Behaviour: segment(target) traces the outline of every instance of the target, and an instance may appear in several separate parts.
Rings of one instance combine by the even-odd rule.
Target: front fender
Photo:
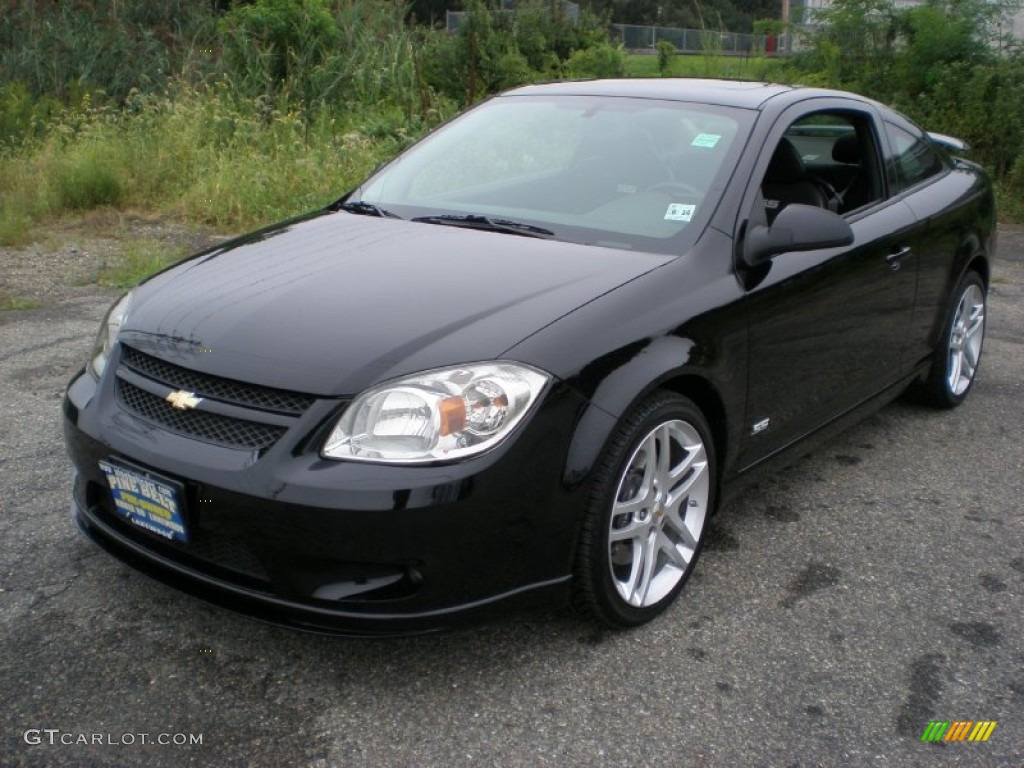
[[[660,337],[647,343],[634,345],[590,366],[608,368],[594,378],[598,382],[579,421],[570,446],[565,468],[564,481],[570,488],[584,480],[597,462],[604,447],[622,416],[662,383],[684,374],[693,367],[693,358],[697,345],[692,339],[673,337]],[[597,371],[588,371],[587,379],[594,375]]]
[[[719,418],[708,421],[731,426],[714,436],[722,444],[734,445],[732,423],[741,424],[746,405],[748,320],[743,288],[732,270],[732,241],[717,231],[709,230],[693,251],[624,284],[578,308],[503,353],[503,357],[526,362],[550,372],[575,389],[587,402],[578,417],[564,471],[564,482],[571,487],[587,479],[621,416],[656,388],[666,386],[704,405],[688,384],[697,381],[701,392],[713,392]],[[731,449],[718,463],[723,473],[729,472]]]

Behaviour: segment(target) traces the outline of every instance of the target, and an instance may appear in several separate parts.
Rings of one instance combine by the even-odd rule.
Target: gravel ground
[[[40,308],[58,310],[64,303],[100,295],[115,298],[120,291],[99,289],[96,284],[97,276],[110,264],[116,261],[126,243],[133,241],[166,243],[169,249],[185,248],[185,252],[196,252],[224,238],[219,236],[162,220],[100,211],[81,222],[57,227],[48,232],[38,243],[22,249],[0,248],[0,296],[27,298]]]
[[[39,309],[0,313],[0,565],[0,764],[43,766],[463,766],[783,766],[1024,765],[1024,473],[1022,386],[1024,372],[1024,229],[1003,227],[991,298],[985,357],[972,398],[955,412],[936,413],[897,402],[738,500],[714,521],[706,551],[680,603],[655,623],[627,634],[599,631],[567,614],[511,616],[500,622],[448,635],[371,642],[302,635],[220,611],[161,586],[122,566],[80,536],[68,518],[70,469],[61,440],[59,402],[68,378],[85,360],[100,318],[117,292],[86,283],[131,233],[199,245],[203,237],[154,222],[124,222],[111,237],[64,230],[39,247],[0,253],[0,293],[34,297]],[[998,720],[988,743],[922,744],[920,734],[934,720]],[[201,745],[145,744],[167,734],[201,735]]]

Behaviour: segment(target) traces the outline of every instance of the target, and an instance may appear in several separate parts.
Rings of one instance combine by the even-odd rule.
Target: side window
[[[806,116],[790,125],[776,146],[761,186],[768,223],[787,205],[797,203],[822,207],[844,215],[881,199],[883,189],[875,134],[870,117],[861,113],[845,112],[821,112]]]
[[[918,136],[898,126],[887,122],[885,127],[894,155],[894,160],[899,190],[905,189],[941,172],[945,168],[941,158],[922,136]]]

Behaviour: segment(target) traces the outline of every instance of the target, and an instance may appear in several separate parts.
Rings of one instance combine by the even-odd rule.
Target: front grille
[[[115,511],[110,492],[105,484],[94,481],[83,483],[76,482],[75,491],[80,504],[103,522],[141,546],[191,568],[196,568],[216,577],[224,578],[222,571],[230,572],[232,580],[238,581],[245,586],[266,591],[270,581],[270,576],[262,561],[239,536],[227,531],[211,529],[205,521],[194,516],[190,518],[190,541],[170,543],[135,526]]]
[[[292,415],[302,415],[316,399],[310,395],[256,385],[202,373],[179,366],[149,355],[129,346],[124,346],[121,359],[123,364],[143,375],[178,390],[184,390],[202,397],[254,408]]]
[[[187,551],[198,558],[230,571],[242,574],[264,582],[269,580],[268,573],[259,559],[241,540],[211,532],[201,531],[199,536],[188,546]]]
[[[183,435],[222,445],[260,450],[270,448],[286,431],[285,427],[242,420],[199,410],[183,410],[175,408],[165,400],[119,378],[116,383],[117,396],[122,405],[144,419]]]

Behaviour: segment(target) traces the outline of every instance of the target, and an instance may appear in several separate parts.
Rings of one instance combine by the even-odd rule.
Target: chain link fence
[[[464,21],[468,12],[446,11],[446,28],[448,32],[454,32]],[[491,11],[492,17],[496,19],[507,18],[515,13],[515,4],[513,0],[502,0],[501,9]],[[580,11],[579,4],[568,2],[562,2],[561,12],[574,23],[578,22]],[[549,14],[552,9],[548,8]]]
[[[669,27],[620,24],[611,24],[610,29],[612,41],[631,51],[652,51],[660,40],[669,41],[679,53],[701,53],[748,56],[759,55],[784,55],[791,52],[790,35],[760,35]],[[446,15],[446,27],[449,32],[455,31],[465,20],[467,13],[448,11]],[[578,19],[579,7],[567,2],[564,9],[568,17],[574,21]],[[495,18],[510,18],[516,12],[510,9],[491,11]]]
[[[612,41],[622,44],[626,49],[637,51],[653,49],[659,41],[664,40],[670,43],[681,53],[707,53],[729,55],[773,55],[790,53],[789,35],[761,35],[655,26],[611,24]]]

